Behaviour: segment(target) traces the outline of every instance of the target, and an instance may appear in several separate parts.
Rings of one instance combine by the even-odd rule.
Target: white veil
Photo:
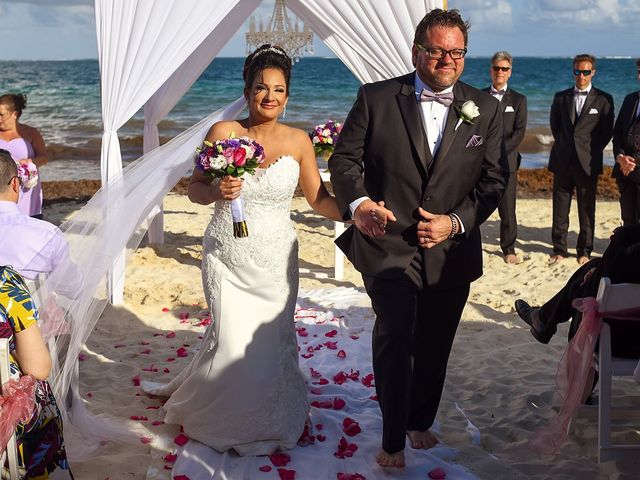
[[[102,187],[88,203],[60,226],[70,245],[70,258],[60,264],[33,293],[40,306],[55,303],[66,315],[66,321],[55,320],[60,315],[51,315],[52,309],[42,309],[42,329],[49,337],[48,342],[53,360],[53,368],[49,379],[62,414],[68,453],[71,459],[76,461],[85,458],[104,440],[118,440],[138,443],[141,435],[154,436],[132,421],[127,426],[106,417],[91,414],[79,394],[79,355],[104,310],[107,300],[107,276],[116,261],[124,261],[139,244],[148,226],[147,221],[149,213],[177,183],[183,177],[191,172],[196,147],[201,144],[210,126],[217,121],[236,118],[244,107],[246,100],[242,97],[227,106],[215,112],[162,146],[150,152],[127,166],[120,176]],[[79,267],[84,281],[82,291],[75,299],[68,299],[59,294],[68,290],[69,277]]]

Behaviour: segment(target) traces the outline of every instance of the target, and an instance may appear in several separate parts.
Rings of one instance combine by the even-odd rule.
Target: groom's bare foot
[[[376,461],[381,467],[385,467],[404,468],[405,464],[404,452],[400,451],[393,454],[390,454],[383,450],[380,450],[376,457]]]
[[[410,441],[412,448],[417,449],[428,449],[433,447],[439,443],[438,439],[428,430],[424,431],[407,431]]]

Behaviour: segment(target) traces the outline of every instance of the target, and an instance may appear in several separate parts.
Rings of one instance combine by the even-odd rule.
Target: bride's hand
[[[219,187],[220,195],[223,200],[231,201],[239,197],[241,192],[243,181],[242,179],[237,178],[229,176],[225,176],[219,183]]]

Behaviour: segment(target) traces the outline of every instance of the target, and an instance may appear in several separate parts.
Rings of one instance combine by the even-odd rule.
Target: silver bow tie
[[[448,108],[453,102],[454,97],[453,92],[441,93],[435,93],[427,89],[423,89],[420,96],[420,101],[425,102],[434,101],[439,103]]]

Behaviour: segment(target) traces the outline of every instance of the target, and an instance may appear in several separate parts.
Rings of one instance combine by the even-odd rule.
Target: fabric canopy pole
[[[416,26],[427,12],[435,8],[446,8],[446,3],[442,0],[350,0],[346,2],[342,0],[287,0],[287,7],[304,20],[311,28],[363,84],[394,77],[413,71],[411,59],[411,47]]]
[[[146,103],[144,109],[144,122],[143,153],[147,153],[159,146],[158,122],[174,107],[200,76],[217,55],[221,49],[257,7],[262,0],[242,0],[232,7],[224,20],[216,24],[214,29],[208,36]],[[164,230],[162,202],[149,213],[153,218],[148,231],[148,240],[151,245],[158,245],[164,243]]]
[[[226,17],[239,0],[220,0],[216,2],[202,2],[198,0],[163,0],[161,9],[154,0],[95,0],[95,11],[99,67],[100,65],[103,130],[101,156],[101,177],[103,185],[117,178],[122,174],[122,160],[117,130],[137,112],[174,72]],[[114,260],[107,287],[111,301],[116,304],[123,301],[124,275],[124,258],[120,256]],[[112,203],[117,204],[122,200],[113,196]]]

